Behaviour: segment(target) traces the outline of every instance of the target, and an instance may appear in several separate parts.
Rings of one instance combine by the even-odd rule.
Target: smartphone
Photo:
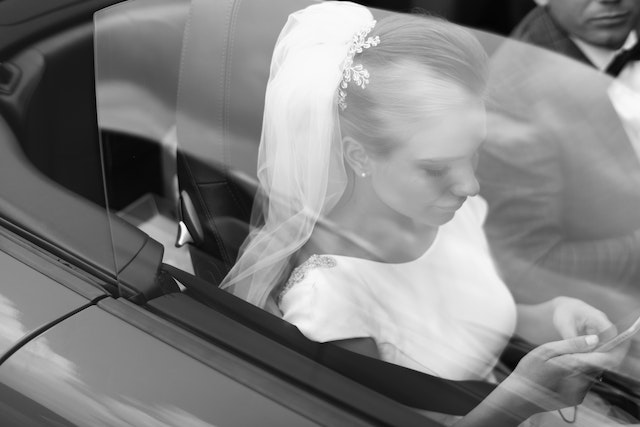
[[[621,332],[611,337],[613,331],[613,327],[601,332],[598,336],[601,342],[593,351],[605,352],[609,351],[629,339],[638,332],[640,332],[640,317],[637,317],[630,326],[629,326]]]

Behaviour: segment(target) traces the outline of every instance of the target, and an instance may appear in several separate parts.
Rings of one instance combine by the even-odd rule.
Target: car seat
[[[219,281],[234,263],[241,245],[248,234],[254,195],[257,190],[256,169],[258,146],[260,139],[265,90],[269,74],[271,55],[277,37],[289,14],[312,3],[310,0],[280,0],[274,3],[256,0],[224,1],[193,0],[185,34],[178,100],[177,133],[179,149],[177,166],[182,218],[196,249],[192,253],[196,275]]]

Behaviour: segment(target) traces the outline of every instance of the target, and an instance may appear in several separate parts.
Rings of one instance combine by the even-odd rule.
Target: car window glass
[[[96,45],[96,89],[98,121],[103,149],[105,170],[108,177],[105,184],[110,211],[119,219],[131,223],[164,245],[165,261],[178,264],[189,270],[184,260],[189,255],[175,249],[174,243],[177,232],[175,223],[177,190],[175,121],[176,101],[183,31],[187,18],[189,1],[137,1],[118,4],[97,13],[95,17]],[[119,237],[114,235],[117,246]]]
[[[1,168],[2,174],[2,217],[6,227],[58,257],[93,273],[110,282],[115,282],[114,253],[111,236],[111,229],[104,206],[105,202],[100,150],[93,108],[95,88],[92,73],[93,56],[91,50],[92,25],[89,23],[61,31],[7,59],[4,71],[9,70],[9,85],[3,86],[0,96],[1,111],[0,128],[3,155]]]
[[[105,10],[96,16],[98,117],[106,155],[103,165],[111,175],[106,183],[111,212],[147,233],[164,247],[163,261],[218,286],[241,253],[246,237],[261,224],[260,204],[253,204],[259,188],[256,172],[266,84],[273,45],[288,13],[299,8],[299,2],[283,0],[279,9],[256,1],[213,5],[189,16],[189,8],[202,2],[130,2]],[[457,215],[473,223],[473,234],[444,230],[438,236],[452,235],[461,242],[445,250],[461,253],[469,246],[469,256],[457,263],[471,281],[481,267],[495,275],[506,303],[539,303],[568,294],[594,305],[616,320],[632,311],[615,312],[622,300],[637,297],[621,291],[620,281],[605,271],[618,261],[598,269],[599,254],[588,242],[603,240],[607,252],[619,250],[613,238],[635,229],[636,212],[617,208],[619,199],[640,199],[635,193],[640,178],[636,134],[637,119],[626,107],[637,101],[637,94],[621,83],[585,64],[539,47],[472,29],[489,56],[489,73],[486,97],[486,136],[476,159],[480,197],[469,197],[468,209]],[[480,344],[495,339],[498,347],[506,345],[515,328],[515,316],[507,326],[476,322],[471,309],[454,319],[465,326],[468,335],[455,336],[449,344],[465,357],[468,370],[479,358],[494,363],[501,352],[486,358]],[[460,299],[482,304],[488,319],[493,298],[470,287],[460,287],[456,297],[432,308],[455,308]],[[409,367],[438,375],[443,372],[413,359]],[[384,272],[389,283],[409,280],[404,273]],[[492,366],[474,378],[495,379]],[[324,225],[330,234],[342,233],[328,221]],[[373,251],[385,253],[384,241],[377,241]],[[481,266],[470,261],[481,250]],[[289,273],[308,258],[291,263]],[[479,346],[458,345],[467,338]],[[390,344],[383,352],[399,351]],[[446,348],[442,348],[441,359],[446,359]],[[283,287],[290,277],[281,277]]]

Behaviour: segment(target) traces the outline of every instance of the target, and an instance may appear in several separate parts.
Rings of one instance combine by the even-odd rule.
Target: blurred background
[[[420,9],[445,18],[453,22],[470,27],[484,30],[503,35],[508,35],[515,26],[536,4],[533,0],[352,0],[358,3],[371,7],[406,12],[416,9]]]

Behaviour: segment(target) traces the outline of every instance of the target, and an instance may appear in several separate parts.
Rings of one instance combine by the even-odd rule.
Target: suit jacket
[[[518,40],[531,44],[545,48],[551,51],[559,53],[589,65],[593,65],[590,61],[562,28],[561,29],[545,8],[541,7],[536,7],[515,27],[511,35],[512,38]]]
[[[515,35],[545,48],[508,40],[491,58],[490,92],[488,138],[481,152],[478,174],[482,196],[486,198],[490,207],[486,230],[499,267],[518,300],[522,302],[538,302],[560,294],[578,296],[612,314],[630,294],[635,295],[640,287],[640,162],[606,93],[612,78],[592,68],[583,56],[576,61],[564,55],[578,49],[542,9],[536,9],[517,27]],[[562,48],[562,55],[548,51]]]

